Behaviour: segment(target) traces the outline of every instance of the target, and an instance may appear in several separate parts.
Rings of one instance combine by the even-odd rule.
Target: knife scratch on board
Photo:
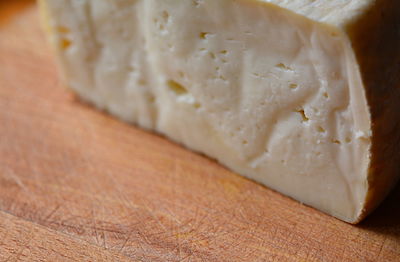
[[[134,230],[130,230],[127,235],[127,236],[124,241],[121,247],[120,246],[119,252],[121,252],[122,253],[128,242],[128,240],[129,242],[134,232]]]
[[[55,213],[60,209],[61,205],[59,204],[57,205],[56,206],[53,210],[52,208],[52,210],[47,216],[43,218],[43,222],[45,223],[47,222],[51,222],[50,220]]]
[[[27,192],[31,191],[29,190],[28,189],[24,183],[19,177],[12,169],[7,167],[8,166],[4,166],[5,170],[4,169],[5,178],[8,178],[21,188],[23,190],[26,192]]]
[[[381,254],[384,249],[385,244],[387,239],[387,237],[385,237],[383,241],[382,242],[382,243],[379,248],[379,250],[377,254],[375,259],[373,260],[378,261],[379,258]]]
[[[106,230],[104,226],[104,225],[101,227],[103,239],[103,247],[106,249],[108,249],[106,242]],[[103,224],[106,220],[105,219],[105,214],[104,205],[102,205],[101,207],[102,219]]]
[[[91,209],[91,213],[93,228],[95,235],[96,244],[99,245],[101,245],[99,240],[99,236],[97,230],[97,226],[95,212],[93,205]]]

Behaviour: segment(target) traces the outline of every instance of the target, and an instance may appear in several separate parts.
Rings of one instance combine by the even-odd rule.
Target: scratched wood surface
[[[396,189],[384,204],[360,226],[349,225],[298,203],[259,185],[236,175],[209,159],[191,152],[163,138],[118,121],[82,103],[70,92],[60,85],[52,55],[40,29],[37,8],[33,2],[20,0],[0,1],[0,260],[36,260],[59,261],[66,260],[113,261],[215,261],[400,261],[400,186]]]
[[[131,261],[127,257],[115,251],[108,251],[103,248],[72,237],[46,228],[3,212],[0,212],[0,261],[64,261],[68,260],[87,261],[93,261],[93,258],[105,261]]]

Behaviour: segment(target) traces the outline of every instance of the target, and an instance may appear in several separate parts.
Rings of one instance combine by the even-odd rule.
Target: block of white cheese
[[[118,117],[147,129],[154,130],[187,147],[216,159],[234,171],[304,203],[350,223],[357,223],[379,204],[398,180],[400,169],[400,80],[400,1],[392,0],[177,0],[41,0],[41,9],[51,41],[55,49],[65,84],[86,100]]]

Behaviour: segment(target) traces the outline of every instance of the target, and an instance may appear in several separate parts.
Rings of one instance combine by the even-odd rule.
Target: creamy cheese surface
[[[360,0],[332,0],[328,1],[324,0],[247,0],[250,1],[257,1],[275,4],[276,5],[287,9],[304,16],[312,20],[321,22],[337,26],[347,26],[345,25],[367,12],[369,8],[372,8],[376,1],[366,0],[358,1]]]
[[[343,28],[366,11],[373,1],[271,0],[197,0],[189,1],[167,0],[70,0],[42,0],[42,7],[65,82],[83,98],[124,120],[161,133],[193,150],[204,153],[237,172],[302,202],[349,222],[358,222],[364,209],[369,189],[368,172],[371,156],[371,118],[359,64],[354,53],[351,41]]]

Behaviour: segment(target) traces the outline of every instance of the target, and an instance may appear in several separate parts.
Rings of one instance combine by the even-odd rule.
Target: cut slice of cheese
[[[54,46],[65,83],[84,99],[124,120],[161,133],[193,150],[204,153],[235,171],[297,200],[348,222],[357,223],[379,204],[399,178],[400,102],[400,29],[399,25],[400,1],[392,0],[311,0],[112,0],[40,0],[41,6],[50,38]]]

